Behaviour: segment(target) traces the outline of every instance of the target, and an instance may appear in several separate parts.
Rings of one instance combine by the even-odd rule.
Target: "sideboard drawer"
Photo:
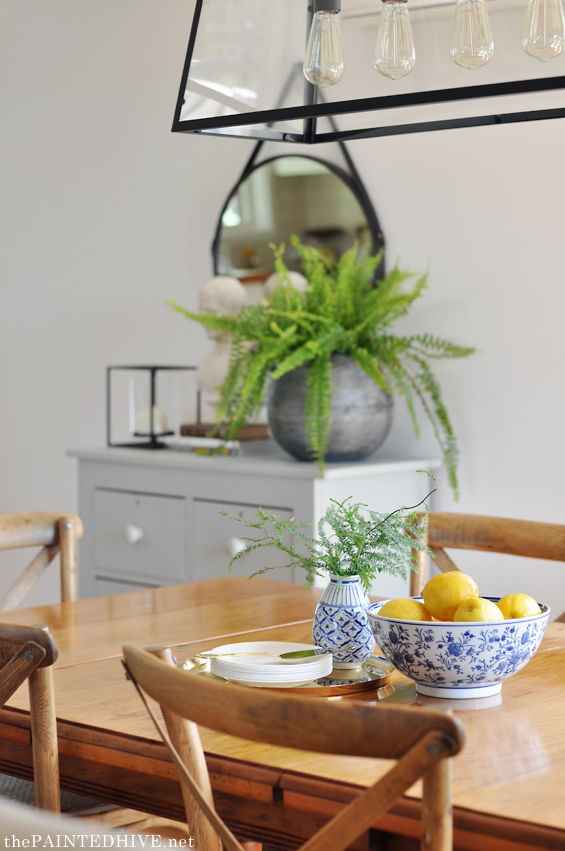
[[[186,501],[183,497],[165,496],[100,488],[96,488],[94,495],[94,550],[95,572],[128,578],[157,578],[156,584],[162,584],[169,580],[186,581],[188,577],[187,568],[186,525]]]
[[[231,516],[247,522],[257,522],[255,515],[258,506],[201,499],[194,499],[192,511],[192,580],[224,577],[228,575],[228,568],[231,557],[230,546],[237,542],[243,547],[247,543],[241,540],[243,536],[253,536],[256,530],[246,529],[245,524],[224,516],[220,512],[224,511]],[[292,560],[288,555],[274,548],[261,548],[235,562],[232,569],[232,575],[248,577],[253,573],[265,567],[276,567],[265,574],[268,578],[291,582],[295,581],[294,568],[283,568],[275,566],[287,564]],[[263,506],[265,510],[270,511],[285,520],[291,519],[292,513],[289,509]],[[285,545],[292,545],[294,539],[290,533],[285,531],[283,538]]]

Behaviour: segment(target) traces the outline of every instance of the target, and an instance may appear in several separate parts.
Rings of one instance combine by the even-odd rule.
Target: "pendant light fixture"
[[[197,0],[172,131],[310,144],[321,142],[565,117],[565,56],[565,19],[562,0],[488,0],[489,12],[483,0],[339,0]]]

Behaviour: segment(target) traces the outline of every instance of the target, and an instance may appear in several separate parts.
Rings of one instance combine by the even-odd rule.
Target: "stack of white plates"
[[[231,657],[227,656],[210,659],[210,669],[213,674],[241,684],[260,687],[289,687],[305,685],[321,677],[327,676],[331,672],[333,665],[331,652],[323,655],[308,657],[290,662],[276,659],[268,655],[255,655]],[[255,642],[235,643],[216,647],[208,652],[216,654],[242,653],[257,654],[280,654],[293,651],[314,649],[312,645],[289,642],[274,642]]]

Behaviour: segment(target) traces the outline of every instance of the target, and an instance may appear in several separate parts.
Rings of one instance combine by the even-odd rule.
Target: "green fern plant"
[[[365,503],[352,503],[352,496],[341,502],[331,499],[331,504],[318,524],[318,535],[315,540],[303,532],[307,525],[283,519],[272,513],[260,509],[255,513],[256,522],[248,522],[222,511],[220,513],[245,524],[246,529],[255,530],[255,535],[241,536],[248,545],[235,555],[230,563],[228,573],[235,561],[260,548],[275,548],[289,557],[290,561],[281,567],[301,567],[306,573],[305,587],[311,587],[316,576],[359,576],[366,593],[370,592],[373,583],[380,573],[407,578],[408,569],[417,570],[419,552],[431,552],[424,541],[429,508],[426,501],[435,489],[418,504],[409,508],[403,507],[386,515],[369,510]],[[299,543],[300,550],[284,541],[286,531]],[[248,578],[265,573],[274,567],[263,567]],[[423,518],[419,518],[415,510],[424,505]]]
[[[262,405],[269,378],[276,380],[295,368],[306,365],[308,370],[305,421],[309,447],[322,470],[331,422],[332,376],[331,354],[337,353],[351,356],[362,370],[389,393],[397,393],[405,398],[416,434],[420,433],[416,413],[418,403],[430,421],[442,451],[450,485],[457,497],[457,441],[430,363],[433,359],[466,357],[474,351],[427,334],[394,336],[389,329],[395,321],[408,313],[412,305],[425,291],[427,278],[396,267],[374,285],[374,275],[383,255],[358,257],[358,245],[346,251],[335,264],[314,247],[302,244],[295,235],[291,241],[299,256],[309,287],[301,294],[291,285],[283,258],[284,246],[274,247],[276,269],[283,283],[276,287],[270,302],[245,307],[237,317],[223,317],[208,313],[196,314],[168,301],[174,310],[210,329],[219,330],[231,336],[233,343],[229,372],[221,389],[222,402],[218,410],[218,425],[226,428],[226,439],[232,439],[243,424],[254,416]],[[405,290],[403,285],[415,276],[417,281]]]

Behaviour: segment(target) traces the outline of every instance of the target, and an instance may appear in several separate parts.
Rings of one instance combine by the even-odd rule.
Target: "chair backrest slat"
[[[441,572],[445,572],[458,571],[459,569],[457,566],[442,548],[431,547],[435,563],[438,568]]]
[[[57,554],[60,554],[61,572],[61,598],[63,602],[78,600],[76,541],[83,535],[83,527],[80,518],[73,514],[57,512],[33,512],[28,513],[0,515],[0,550],[6,550],[30,547],[44,547],[37,555],[0,601],[0,611],[7,611],[16,608],[35,584],[45,569]]]
[[[540,522],[476,515],[436,512],[430,512],[428,519],[428,536],[429,546],[440,548],[455,548],[488,551],[549,560],[565,561],[565,526]]]
[[[0,623],[0,671],[18,650],[24,642],[34,642],[40,645],[45,651],[45,657],[41,664],[41,667],[51,666],[56,660],[58,655],[56,644],[45,626],[39,624],[31,626],[24,626]]]
[[[49,546],[59,543],[59,520],[67,518],[72,520],[75,525],[77,538],[81,538],[83,530],[82,523],[76,515],[59,512],[29,512],[25,513],[0,515],[0,550],[37,546]]]
[[[49,565],[59,552],[59,548],[55,545],[50,547],[44,547],[36,556],[20,576],[16,580],[0,600],[0,611],[9,611],[17,608],[42,575]]]
[[[25,641],[12,657],[3,667],[0,676],[0,707],[1,709],[20,686],[45,658],[47,652],[37,642]]]

